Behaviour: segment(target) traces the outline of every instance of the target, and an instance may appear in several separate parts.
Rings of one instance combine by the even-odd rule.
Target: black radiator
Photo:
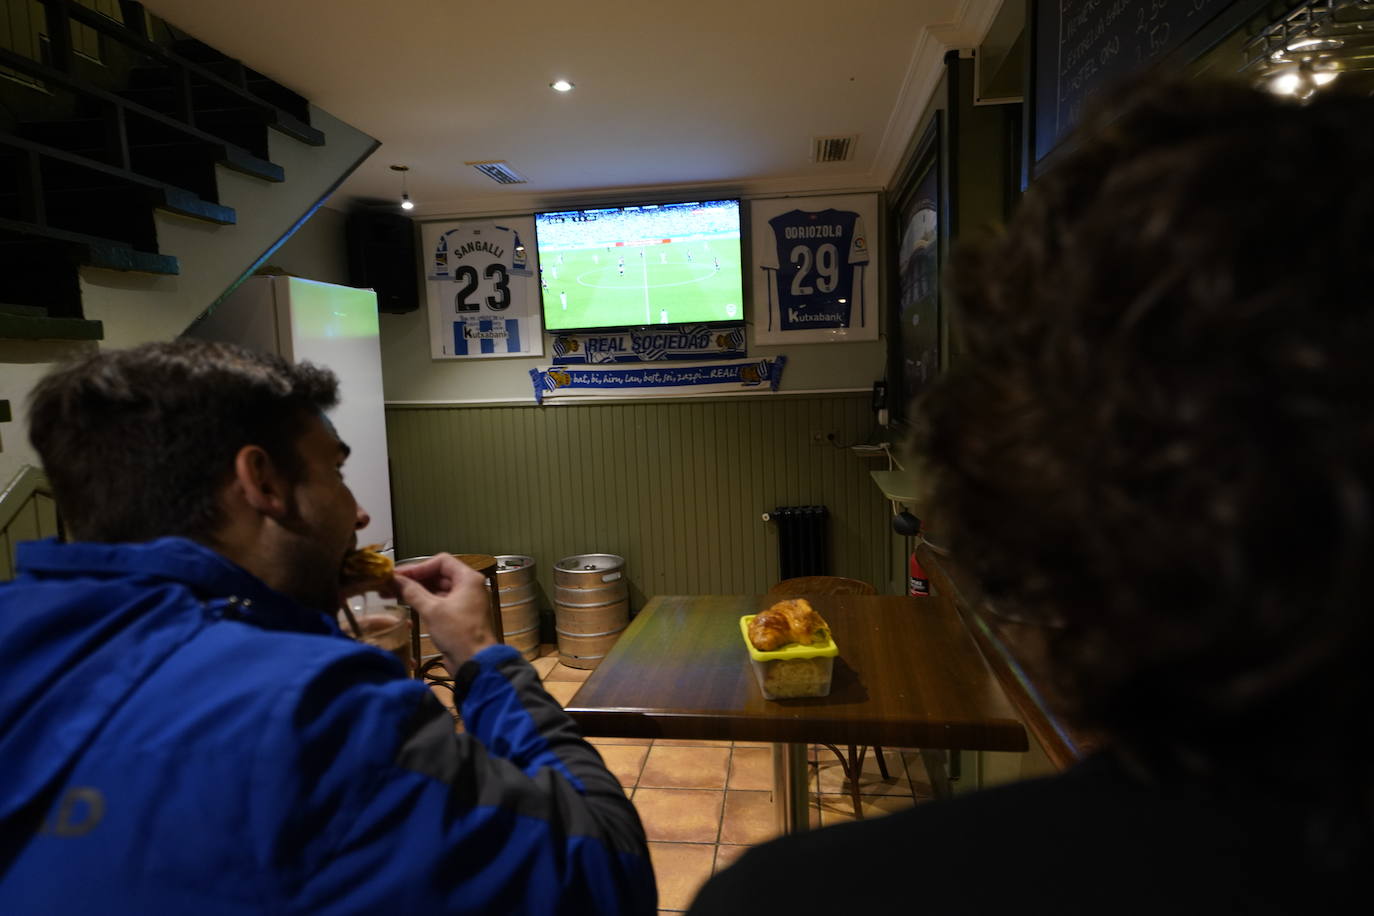
[[[827,550],[828,511],[825,506],[794,506],[775,508],[771,519],[776,522],[778,531],[780,580],[801,576],[829,574]]]

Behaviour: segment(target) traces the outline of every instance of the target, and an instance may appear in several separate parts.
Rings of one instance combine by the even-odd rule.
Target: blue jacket
[[[394,657],[343,637],[330,619],[287,598],[212,551],[180,538],[138,544],[28,542],[18,548],[19,578],[0,587],[0,913],[236,913],[652,913],[657,903],[644,835],[636,813],[615,780],[517,652],[503,645],[484,650],[457,672],[464,735],[423,684],[406,678]]]

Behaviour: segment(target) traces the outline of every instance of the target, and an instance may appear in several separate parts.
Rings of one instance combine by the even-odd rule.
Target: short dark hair
[[[1226,764],[1256,753],[1273,762],[1276,726],[1301,724],[1304,739],[1349,763],[1370,744],[1364,727],[1374,696],[1370,665],[1374,550],[1374,102],[1323,91],[1304,105],[1241,86],[1151,81],[1108,99],[1086,121],[1060,162],[1033,183],[1003,237],[955,254],[951,288],[965,349],[949,374],[916,406],[922,448],[933,466],[949,540],[1003,608],[1051,623],[1048,650],[1061,697],[1075,718],[1163,765],[1225,775]]]
[[[30,439],[43,461],[66,532],[75,539],[104,542],[129,542],[178,535],[211,544],[222,519],[217,497],[232,473],[236,454],[243,445],[259,444],[292,479],[301,472],[296,440],[310,414],[331,408],[337,401],[337,380],[329,370],[228,344],[187,339],[92,354],[59,368],[40,381],[31,396]]]

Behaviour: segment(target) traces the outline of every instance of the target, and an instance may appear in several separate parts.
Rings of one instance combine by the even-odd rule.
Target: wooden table
[[[808,599],[830,624],[838,650],[829,697],[767,701],[760,692],[739,630],[739,618],[770,606],[776,596],[660,596],[644,607],[566,708],[589,736],[748,740],[788,745],[774,760],[783,825],[790,831],[807,828],[805,746],[808,742],[944,749],[1027,751],[1026,732],[953,607],[946,599],[887,596],[817,596]]]

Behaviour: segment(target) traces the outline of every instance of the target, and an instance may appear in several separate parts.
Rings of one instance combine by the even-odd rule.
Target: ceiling
[[[883,187],[890,181],[934,87],[946,49],[974,46],[986,31],[1002,0],[697,0],[681,4],[603,0],[476,2],[455,0],[265,0],[146,0],[145,7],[174,25],[292,89],[326,111],[383,143],[328,202],[335,208],[397,199],[401,185],[390,164],[409,165],[408,189],[420,218],[528,210],[555,203],[654,189],[717,189],[750,196]],[[813,137],[857,134],[851,160],[837,163],[812,162]],[[463,163],[503,159],[529,183],[502,186]],[[575,83],[573,92],[556,93],[548,85],[560,77]]]

